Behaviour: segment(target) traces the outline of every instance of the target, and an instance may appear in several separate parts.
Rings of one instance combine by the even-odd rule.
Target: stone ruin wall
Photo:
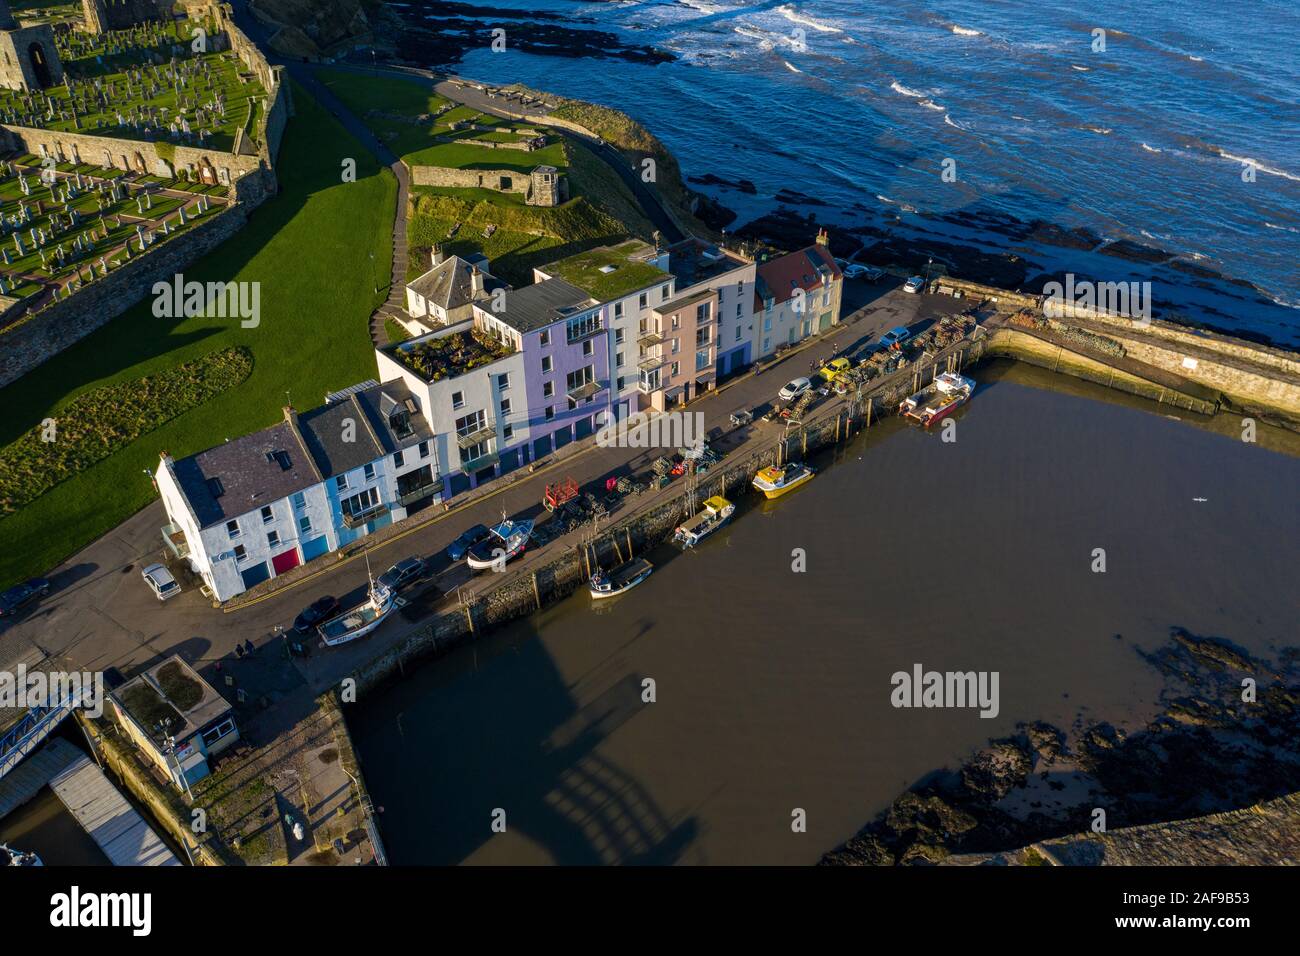
[[[423,165],[410,166],[412,185],[460,188],[483,188],[505,193],[528,193],[530,184],[529,174],[515,171],[467,168],[461,169]],[[501,185],[502,177],[510,179],[509,187]]]
[[[171,0],[82,0],[83,18],[87,32],[97,34],[109,31],[126,29],[145,22],[170,19]]]

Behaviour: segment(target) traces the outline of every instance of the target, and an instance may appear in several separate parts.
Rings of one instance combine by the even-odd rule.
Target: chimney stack
[[[477,265],[473,267],[471,277],[472,287],[472,291],[475,296],[483,293],[485,285],[484,275]]]
[[[829,238],[826,228],[820,229],[816,239],[817,244],[825,247],[829,247]]]
[[[437,244],[432,247],[431,255],[432,267],[436,267],[442,264],[446,259],[446,254],[444,248],[441,244]]]

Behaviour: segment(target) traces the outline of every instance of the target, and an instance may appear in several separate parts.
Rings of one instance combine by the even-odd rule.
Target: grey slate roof
[[[398,379],[354,393],[352,397],[361,408],[369,421],[385,452],[390,454],[398,450],[416,445],[422,441],[434,439],[434,435],[418,405],[418,401],[402,380]],[[414,403],[417,410],[405,416],[412,430],[404,435],[398,434],[390,425],[390,412],[395,409],[405,410],[408,400]]]
[[[174,463],[174,471],[179,485],[204,528],[232,519],[312,486],[322,480],[288,422],[281,422],[268,428],[227,442]],[[279,460],[274,456],[281,451],[286,457]],[[282,459],[289,467],[282,467]]]
[[[385,451],[373,433],[373,427],[358,407],[350,399],[321,406],[298,416],[299,431],[322,477],[327,479],[370,463],[383,456]],[[345,428],[352,441],[345,441]]]
[[[475,299],[472,286],[472,264],[457,256],[450,256],[442,263],[407,284],[408,288],[415,291],[429,301],[449,311],[470,303]],[[484,288],[486,296],[499,288],[509,288],[508,284],[484,271]]]
[[[595,306],[599,303],[581,289],[563,279],[551,278],[506,293],[504,300],[504,309],[499,312],[487,309],[490,314],[522,333],[531,332],[566,318],[567,314],[560,311],[568,309],[576,311]]]

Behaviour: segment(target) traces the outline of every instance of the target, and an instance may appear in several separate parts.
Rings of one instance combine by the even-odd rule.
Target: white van
[[[163,564],[154,564],[145,568],[142,573],[143,578],[160,601],[165,601],[180,593],[182,589],[173,576]]]

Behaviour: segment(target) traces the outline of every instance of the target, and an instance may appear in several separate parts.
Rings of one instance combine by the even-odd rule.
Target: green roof
[[[632,240],[618,245],[595,248],[546,265],[542,269],[547,275],[564,279],[601,302],[606,302],[617,299],[671,278],[671,274],[650,263],[629,257],[654,251],[651,246],[639,240]]]

